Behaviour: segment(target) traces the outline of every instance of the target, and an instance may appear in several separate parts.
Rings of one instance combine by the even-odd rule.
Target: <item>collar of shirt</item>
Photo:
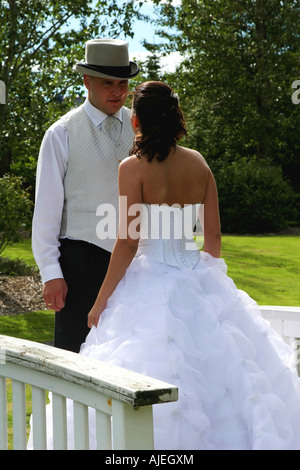
[[[101,126],[102,122],[106,119],[107,115],[100,110],[95,107],[90,103],[88,99],[86,99],[84,103],[84,108],[87,114],[92,121],[97,127],[101,128]],[[118,112],[113,115],[118,118],[122,124],[122,107]]]

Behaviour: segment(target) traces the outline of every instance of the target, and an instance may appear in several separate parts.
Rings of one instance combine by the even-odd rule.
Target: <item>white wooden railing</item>
[[[273,329],[287,342],[294,351],[293,358],[296,367],[298,371],[298,375],[300,376],[300,307],[272,306],[268,306],[260,306],[262,312],[262,316],[267,320],[268,320]]]
[[[87,358],[77,354],[30,341],[0,335],[0,450],[8,449],[7,424],[7,379],[11,379],[13,415],[13,449],[25,449],[27,444],[26,401],[26,384],[31,385],[32,397],[33,449],[47,449],[46,414],[46,391],[52,391],[53,425],[53,449],[67,449],[67,439],[66,397],[74,401],[74,445],[76,449],[89,449],[89,409],[95,408],[97,444],[97,449],[153,449],[153,422],[152,405],[178,400],[178,391],[176,387],[129,371],[118,367]],[[300,307],[261,306],[262,315],[271,325],[294,349],[296,359],[300,334]]]
[[[264,305],[260,307],[263,317],[268,320],[273,329],[275,329],[279,335],[283,337],[292,347],[296,346],[295,342],[296,343],[300,337],[300,307],[273,306]]]
[[[52,391],[53,427],[53,449],[67,449],[67,439],[66,397],[74,401],[74,445],[77,450],[89,449],[89,413],[93,408],[96,418],[97,450],[110,449],[153,449],[153,422],[152,405],[178,400],[178,389],[172,385],[111,365],[87,358],[81,355],[49,346],[11,337],[0,335],[0,450],[8,449],[7,424],[7,382],[11,383],[13,412],[13,450],[27,449],[26,399],[26,383],[32,387],[32,409],[33,449],[47,449],[46,413],[46,391]]]

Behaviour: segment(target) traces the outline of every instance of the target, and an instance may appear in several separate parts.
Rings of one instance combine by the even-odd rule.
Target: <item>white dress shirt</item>
[[[63,278],[62,272],[59,262],[59,258],[60,254],[59,249],[59,237],[61,225],[61,220],[64,201],[64,178],[66,173],[69,150],[68,135],[63,121],[59,119],[45,133],[41,146],[37,165],[35,205],[32,228],[32,248],[35,259],[40,271],[43,283],[56,278]],[[94,124],[100,129],[102,123],[108,116],[96,108],[86,99],[83,106],[87,114]],[[122,108],[115,115],[122,123]]]

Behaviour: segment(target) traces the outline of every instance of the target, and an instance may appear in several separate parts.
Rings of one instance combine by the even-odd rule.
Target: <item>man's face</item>
[[[92,105],[106,114],[114,114],[124,105],[128,91],[128,80],[115,80],[97,77],[93,77],[88,75],[84,75],[84,83],[88,91],[88,98]]]

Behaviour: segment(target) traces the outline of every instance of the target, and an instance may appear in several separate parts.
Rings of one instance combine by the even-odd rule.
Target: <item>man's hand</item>
[[[67,293],[68,288],[65,280],[61,278],[57,278],[46,282],[43,287],[43,297],[46,304],[48,308],[52,310],[59,311],[65,306],[65,301]]]

